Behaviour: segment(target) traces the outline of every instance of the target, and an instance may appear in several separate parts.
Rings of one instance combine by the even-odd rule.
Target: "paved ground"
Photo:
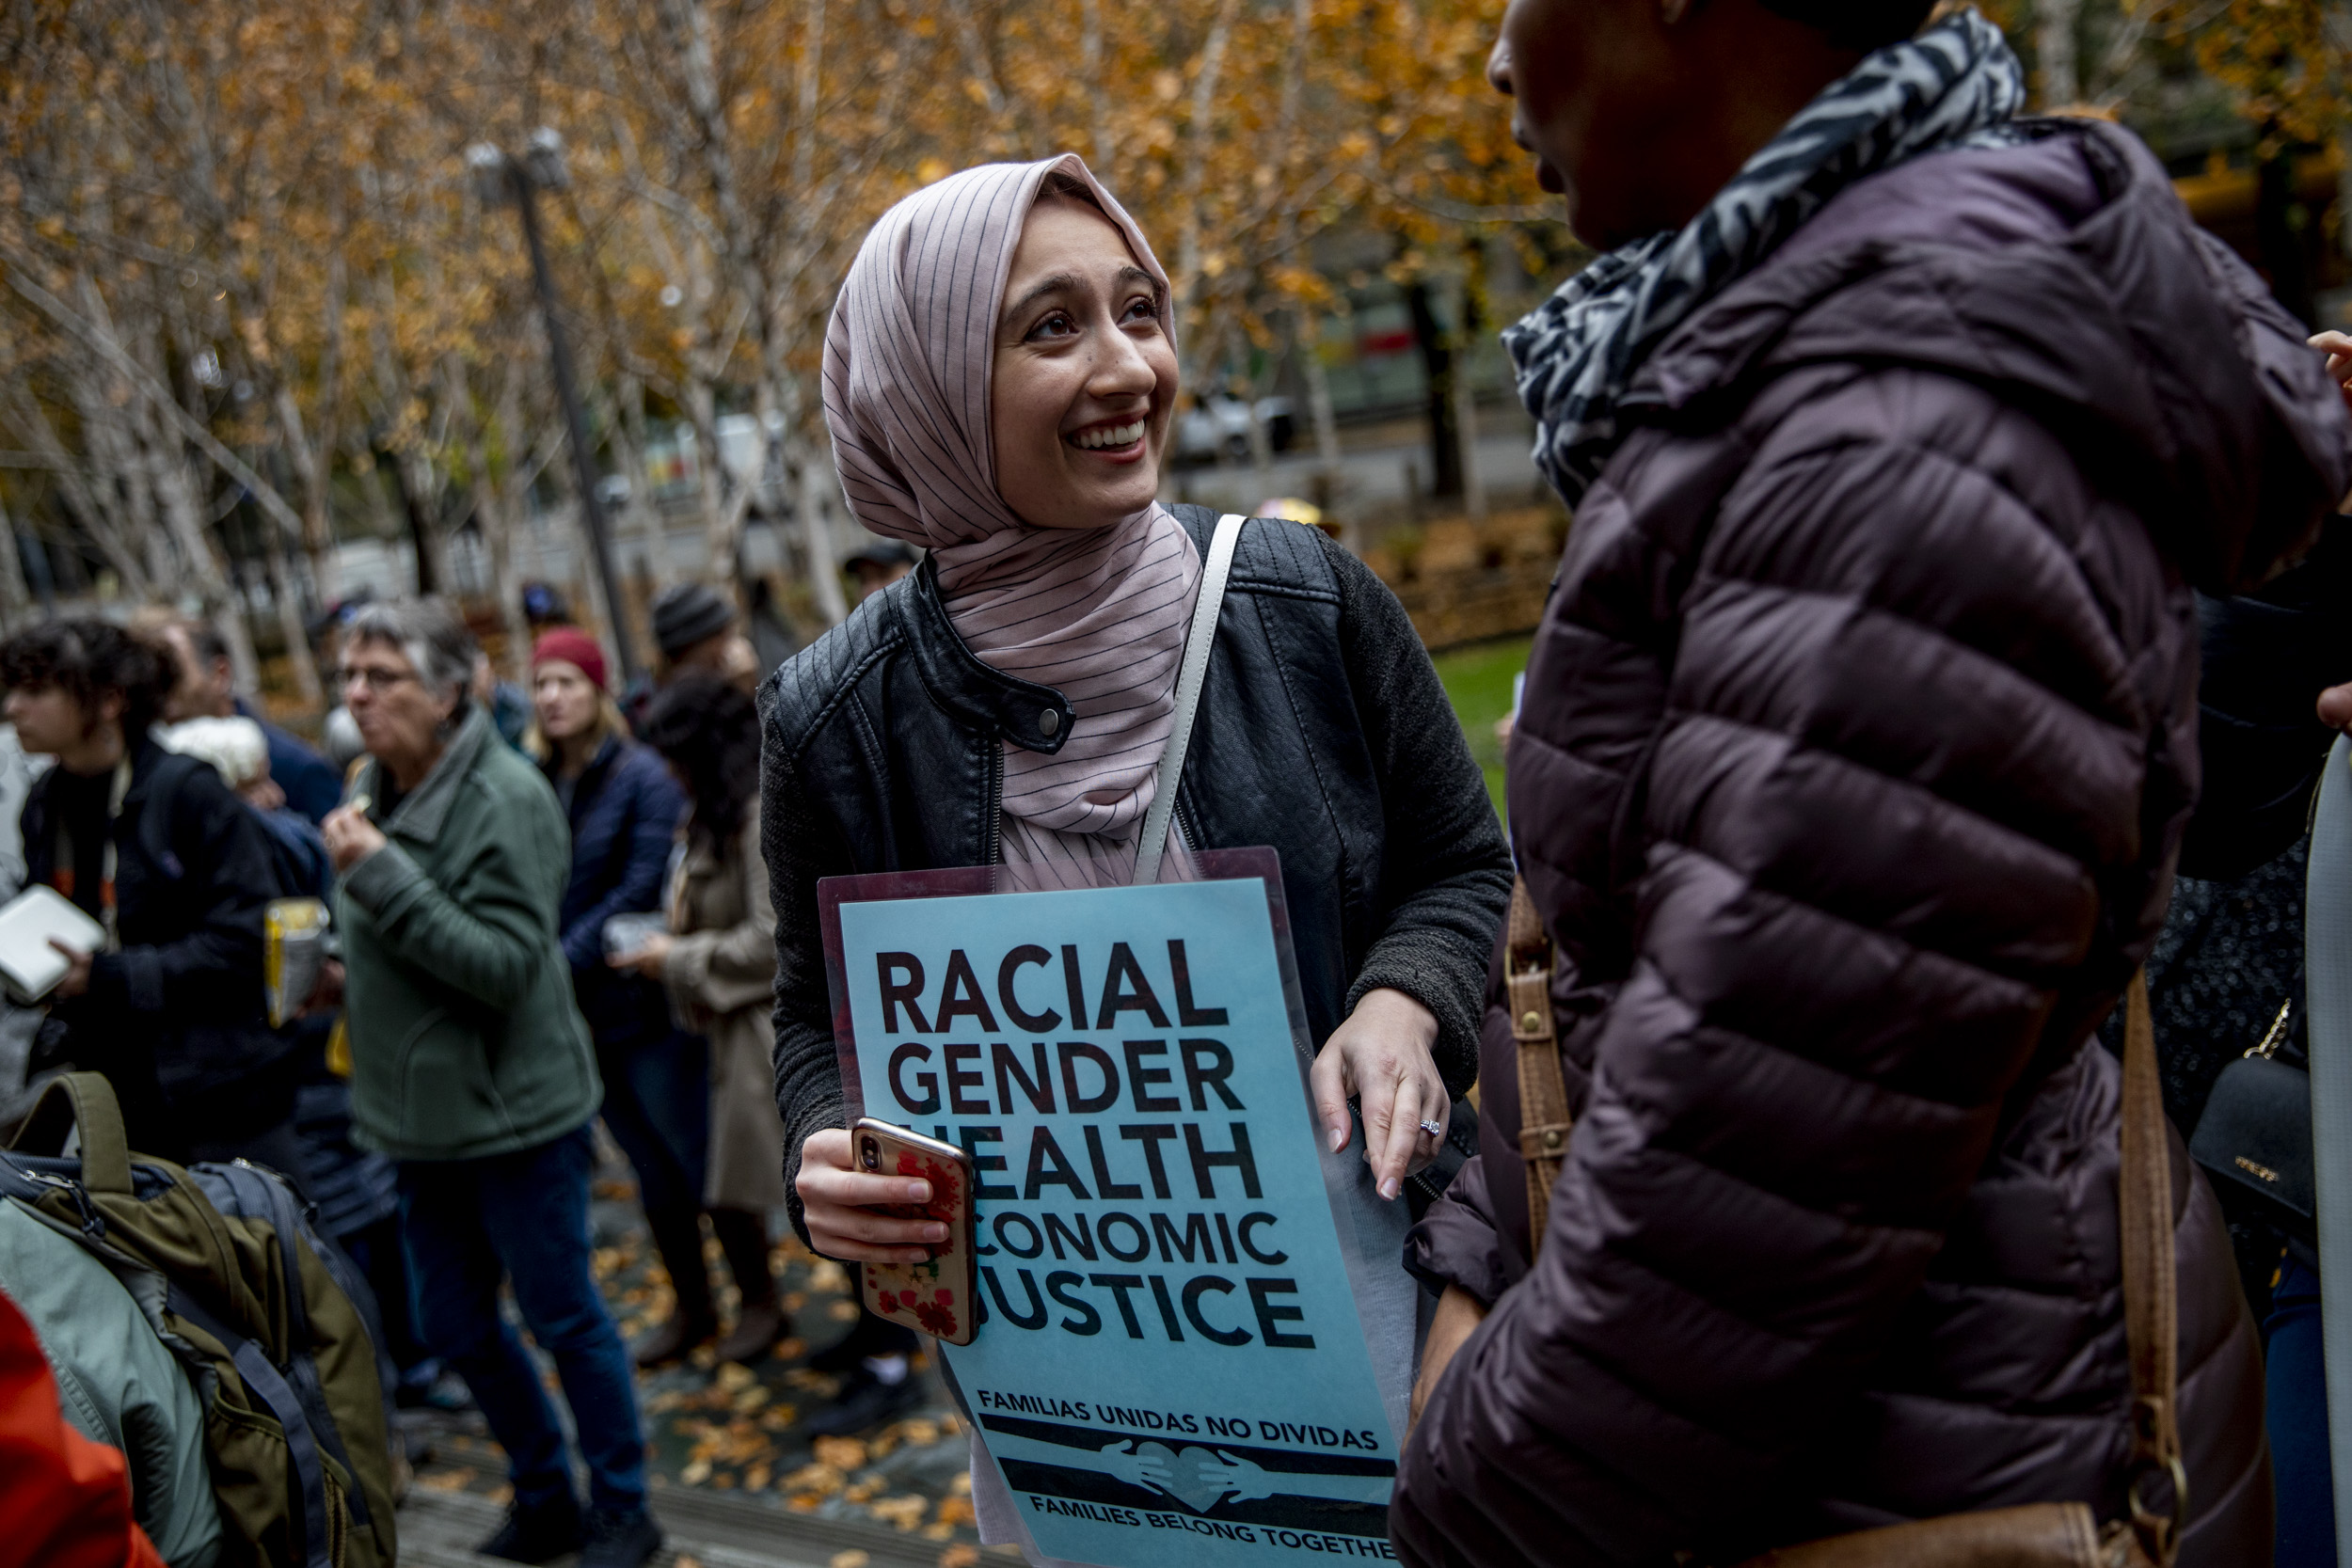
[[[804,1357],[840,1338],[856,1315],[849,1272],[787,1238],[772,1254],[797,1332],[756,1367],[716,1363],[707,1347],[685,1364],[639,1376],[639,1393],[647,1426],[653,1505],[682,1552],[704,1568],[974,1568],[984,1561],[1017,1562],[978,1549],[969,1497],[966,1438],[932,1369],[917,1368],[921,1401],[898,1419],[856,1437],[811,1439],[801,1427],[834,1392],[835,1381],[803,1367]],[[508,1497],[504,1455],[471,1412],[411,1416],[415,1432],[429,1447],[403,1516],[404,1560],[431,1567],[476,1561],[462,1549],[494,1529]],[[596,1272],[625,1336],[631,1337],[668,1314],[671,1289],[650,1248],[625,1166],[614,1163],[598,1172],[593,1215]],[[725,1275],[714,1243],[708,1244],[714,1279]],[[723,1313],[732,1315],[732,1286],[722,1296]]]

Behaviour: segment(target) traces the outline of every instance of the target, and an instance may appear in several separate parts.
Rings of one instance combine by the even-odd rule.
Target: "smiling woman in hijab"
[[[777,1085],[794,1219],[820,1252],[845,1259],[921,1259],[924,1223],[881,1219],[862,1206],[901,1199],[900,1182],[851,1172],[818,929],[816,881],[835,874],[1010,863],[1028,885],[1087,885],[1092,861],[1132,863],[1175,720],[1175,683],[1215,514],[1154,499],[1179,376],[1166,277],[1141,233],[1074,156],[968,169],[902,201],[876,225],[845,282],[826,344],[824,402],[849,503],[868,531],[927,547],[922,569],[867,598],[848,622],[782,669],[766,690],[762,821],[778,914]],[[1368,1138],[1354,1226],[1378,1284],[1363,1310],[1400,1431],[1419,1289],[1397,1266],[1410,1188],[1427,1197],[1454,1098],[1473,1079],[1479,997],[1511,878],[1497,821],[1434,671],[1399,604],[1359,562],[1311,528],[1258,518],[1242,528],[1175,806],[1176,833],[1193,849],[1270,845],[1279,851],[1306,1009],[1319,1053],[1312,1079],[1319,1121],[1333,1143]]]

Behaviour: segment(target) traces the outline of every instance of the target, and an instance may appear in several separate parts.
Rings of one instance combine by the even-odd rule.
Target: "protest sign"
[[[1204,853],[1199,880],[1069,891],[993,893],[987,869],[834,879],[819,884],[846,1096],[853,1110],[961,1145],[975,1156],[978,1330],[971,1346],[941,1346],[980,1435],[1043,1553],[1108,1568],[1292,1561],[1303,1555],[1389,1559],[1385,1515],[1397,1459],[1350,1283],[1356,1259],[1305,1086],[1309,1052],[1273,850]]]

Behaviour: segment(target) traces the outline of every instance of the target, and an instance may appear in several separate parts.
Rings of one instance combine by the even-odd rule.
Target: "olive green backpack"
[[[51,1082],[0,1164],[0,1201],[14,1200],[101,1258],[126,1286],[162,1339],[187,1368],[204,1410],[207,1460],[224,1534],[220,1568],[393,1568],[395,1554],[391,1470],[371,1301],[345,1259],[309,1230],[301,1201],[278,1175],[244,1162],[187,1168],[128,1151],[118,1101],[103,1076],[77,1072]],[[59,1157],[68,1129],[79,1130],[79,1156]]]

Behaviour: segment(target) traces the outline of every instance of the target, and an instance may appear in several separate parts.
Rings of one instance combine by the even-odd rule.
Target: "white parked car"
[[[1176,457],[1179,462],[1208,463],[1223,458],[1245,464],[1250,459],[1249,406],[1240,400],[1222,394],[1210,394],[1181,412],[1177,421]],[[1280,452],[1290,445],[1295,432],[1292,402],[1279,396],[1260,399],[1255,405],[1258,419],[1264,425],[1270,450]]]

